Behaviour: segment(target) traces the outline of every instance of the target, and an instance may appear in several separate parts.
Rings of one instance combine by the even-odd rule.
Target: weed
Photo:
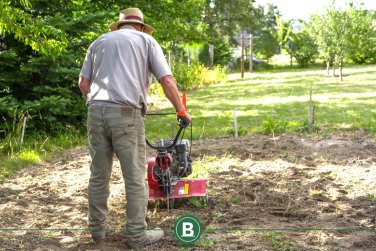
[[[312,196],[320,195],[324,192],[323,191],[315,188],[310,187],[309,190],[309,195]]]
[[[273,134],[273,135],[277,133],[284,132],[286,129],[288,122],[286,121],[275,119],[269,118],[263,121],[263,129],[264,133],[269,134]]]
[[[247,128],[242,126],[241,125],[238,129],[238,136],[244,136],[248,134]],[[226,130],[227,134],[231,135],[235,135],[235,128],[233,127],[228,127]]]
[[[283,233],[269,232],[271,233],[259,234],[258,236],[259,240],[266,240],[270,241],[272,246],[273,250],[278,251],[293,251],[294,249],[292,243],[290,239],[286,237],[287,236]]]
[[[241,203],[241,199],[234,197],[236,198],[233,198],[230,200],[232,204],[240,205],[239,204]]]
[[[205,231],[207,234],[214,234],[215,233],[217,229],[212,227],[207,227]]]
[[[295,163],[297,161],[297,157],[289,154],[288,153],[284,153],[282,154],[281,154],[277,157],[279,158],[286,161],[291,163]]]
[[[222,215],[222,213],[215,211],[214,210],[211,214],[212,217],[217,218],[221,217]]]
[[[3,128],[0,132],[0,138],[3,137],[3,139],[0,143],[0,154],[5,154],[9,156],[12,156],[17,153],[20,149],[21,139],[21,134],[23,125],[24,115],[22,114],[21,114],[13,116],[13,121],[7,121],[4,117],[1,124]]]
[[[372,203],[376,203],[376,195],[372,194],[367,194],[367,196],[371,201]]]
[[[196,245],[199,247],[205,248],[203,249],[209,248],[215,244],[215,241],[211,239],[207,238],[209,237],[205,237],[201,239]]]
[[[193,204],[195,206],[203,209],[207,208],[208,205],[206,203],[205,199],[204,199],[200,197],[190,197],[187,199],[189,203]]]

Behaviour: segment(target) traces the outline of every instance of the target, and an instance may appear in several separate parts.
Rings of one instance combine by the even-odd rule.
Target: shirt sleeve
[[[154,40],[151,44],[151,47],[149,51],[150,69],[152,73],[158,81],[159,83],[159,81],[162,77],[171,75],[172,77],[172,72],[166,60],[163,52],[162,49],[158,43]]]
[[[92,55],[92,46],[93,48],[92,44],[88,49],[87,52],[83,65],[80,72],[79,77],[83,77],[89,80],[91,80],[92,74],[92,59],[91,61]]]

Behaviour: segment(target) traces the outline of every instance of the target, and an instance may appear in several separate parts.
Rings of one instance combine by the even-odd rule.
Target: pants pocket
[[[88,137],[89,143],[92,148],[97,148],[101,146],[101,144],[105,142],[105,138],[103,134],[104,132],[104,128],[100,126],[89,126],[88,131]]]

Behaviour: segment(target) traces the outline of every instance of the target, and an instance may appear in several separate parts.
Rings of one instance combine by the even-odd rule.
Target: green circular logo
[[[183,215],[176,219],[174,226],[174,234],[178,241],[184,244],[193,244],[199,240],[202,234],[202,225],[200,221],[197,217],[190,215]]]

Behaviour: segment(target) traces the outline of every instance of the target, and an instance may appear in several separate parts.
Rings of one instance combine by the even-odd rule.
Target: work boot
[[[105,242],[106,238],[105,236],[92,236],[93,241],[97,244],[101,244],[101,243]]]
[[[140,239],[140,236],[129,236],[127,242],[128,246],[133,249],[142,247],[153,244],[164,239],[164,232],[163,230],[159,228],[156,228],[152,230],[146,230],[146,231],[142,233],[142,237]]]

